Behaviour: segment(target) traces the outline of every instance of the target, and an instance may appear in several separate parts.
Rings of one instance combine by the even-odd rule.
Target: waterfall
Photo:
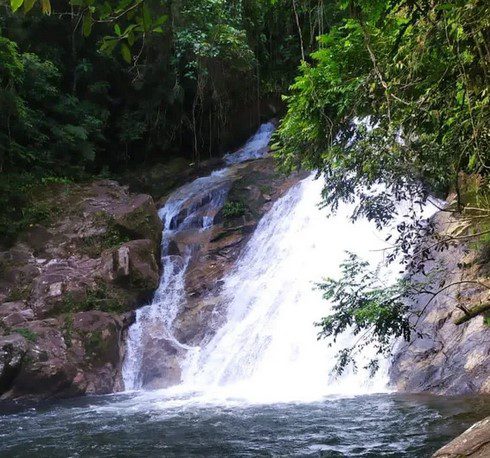
[[[148,375],[154,375],[162,353],[170,347],[175,351],[187,352],[190,348],[178,342],[173,336],[172,327],[179,310],[185,305],[185,291],[184,286],[185,274],[191,258],[197,254],[201,241],[210,235],[210,229],[218,212],[224,205],[229,188],[229,178],[233,173],[233,165],[262,157],[267,153],[270,139],[275,127],[272,122],[262,124],[255,135],[251,137],[241,149],[236,152],[225,155],[225,160],[229,167],[214,172],[208,176],[197,179],[179,188],[169,196],[163,208],[158,213],[163,222],[162,253],[161,263],[163,270],[159,286],[150,304],[137,310],[135,324],[131,326],[128,334],[126,355],[123,366],[123,377],[125,388],[129,390],[142,388]],[[185,243],[178,243],[184,239]]]
[[[224,279],[223,296],[228,304],[227,318],[224,325],[206,345],[188,355],[182,384],[187,390],[243,398],[255,401],[314,400],[328,394],[355,394],[387,391],[386,363],[374,378],[370,378],[367,372],[346,372],[340,379],[333,376],[334,357],[340,347],[353,339],[348,334],[331,347],[327,341],[318,341],[314,324],[329,312],[329,305],[314,284],[326,277],[338,275],[339,265],[345,257],[345,250],[353,251],[376,264],[383,262],[383,252],[377,250],[384,246],[384,234],[365,221],[357,221],[354,225],[349,218],[353,208],[344,205],[335,216],[328,218],[326,212],[318,207],[323,182],[311,176],[290,189],[262,219],[233,271]],[[367,349],[363,357],[374,356],[373,349]],[[385,269],[387,278],[394,275],[393,269]]]
[[[314,285],[327,277],[338,278],[340,264],[345,258],[345,250],[355,252],[375,266],[384,264],[385,239],[390,229],[378,230],[366,220],[350,221],[353,205],[341,205],[335,215],[328,217],[328,211],[319,207],[323,182],[312,175],[291,188],[261,220],[233,269],[223,280],[221,299],[227,305],[224,323],[213,336],[198,347],[182,347],[181,359],[182,377],[180,385],[169,392],[199,393],[206,398],[243,399],[260,402],[316,400],[326,395],[382,392],[387,390],[387,361],[383,364],[374,378],[370,378],[367,370],[347,371],[339,378],[332,375],[336,352],[353,341],[354,337],[346,333],[334,343],[317,339],[318,329],[313,324],[329,313],[330,305]],[[179,308],[184,305],[183,272],[192,253],[171,254],[172,241],[186,228],[196,231],[207,231],[202,215],[213,217],[225,201],[227,190],[225,184],[227,174],[232,173],[230,167],[184,186],[174,193],[160,213],[165,223],[163,250],[164,274],[152,304],[138,311],[136,324],[130,330],[124,376],[127,389],[141,387],[141,362],[148,342],[163,337],[172,341],[172,323]],[[231,164],[259,156],[270,138],[271,128],[262,128],[236,156],[228,155],[227,162]],[[379,270],[388,283],[396,279],[400,267],[394,263]],[[374,348],[367,347],[361,356],[367,360],[375,355]],[[427,217],[434,213],[434,208],[426,208],[424,212]],[[199,205],[187,205],[195,200],[199,196]]]

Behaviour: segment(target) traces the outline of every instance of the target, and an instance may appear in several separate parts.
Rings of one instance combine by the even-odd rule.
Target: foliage
[[[439,237],[431,224],[420,220],[417,210],[434,194],[455,190],[457,198],[456,212],[469,203],[463,196],[462,179],[465,175],[480,176],[485,184],[475,189],[471,199],[480,217],[485,217],[490,146],[489,73],[490,52],[488,46],[490,4],[483,0],[446,0],[424,1],[402,0],[354,0],[334,2],[341,21],[319,37],[320,46],[303,65],[286,99],[288,111],[279,128],[274,147],[279,161],[286,170],[302,167],[318,171],[325,179],[322,203],[335,211],[341,202],[356,203],[352,219],[364,217],[382,227],[397,218],[400,207],[411,222],[399,223],[389,260],[402,259],[409,276],[424,271],[425,264],[434,252],[426,247],[433,244],[435,250],[442,250],[455,241]],[[351,269],[356,264],[352,258],[343,267],[343,278],[337,282],[328,281],[324,286],[327,296],[334,301],[335,313],[322,322],[324,336],[334,335],[351,325],[356,333],[366,330],[382,353],[386,348],[387,338],[407,335],[406,311],[401,303],[391,302],[394,292],[390,286],[374,285],[375,274],[365,272],[356,276]],[[348,348],[338,356],[341,369],[352,359]],[[485,227],[483,220],[476,227]]]
[[[21,335],[26,339],[31,342],[35,343],[37,341],[38,335],[33,331],[29,329],[25,328],[17,328],[12,330],[12,331]]]
[[[105,36],[101,39],[100,51],[111,54],[117,46],[120,50],[121,56],[128,63],[132,62],[131,48],[137,40],[144,40],[149,33],[163,33],[162,25],[169,19],[166,15],[158,15],[152,4],[160,3],[142,0],[121,0],[114,2],[106,2],[90,0],[69,0],[58,5],[61,11],[56,11],[57,14],[69,15],[75,24],[75,30],[80,29],[81,33],[86,37],[90,35],[94,24],[110,24],[113,28],[112,33]],[[10,0],[11,9],[14,13],[22,7],[24,13],[29,13],[33,7],[37,4],[44,15],[52,15],[52,6],[50,0]]]
[[[92,257],[96,257],[100,256],[101,252],[107,249],[115,248],[131,240],[132,239],[111,220],[107,221],[107,231],[101,234],[87,237],[83,239],[83,244],[80,249],[81,252]]]
[[[101,173],[113,176],[147,162],[167,161],[180,156],[188,163],[229,150],[249,134],[263,116],[269,116],[269,104],[261,102],[277,98],[290,82],[299,60],[299,46],[289,1],[221,0],[122,0],[110,3],[90,0],[50,1],[16,0],[0,13],[0,183],[2,189],[0,215],[0,238],[10,243],[18,232],[38,219],[25,216],[33,206],[31,196],[36,184],[64,180],[79,181]],[[307,1],[299,11],[306,33],[310,28],[307,20],[316,2]]]
[[[226,202],[222,209],[222,214],[225,219],[232,219],[240,217],[244,215],[246,211],[247,207],[243,202],[239,201],[230,201]]]
[[[354,2],[353,12],[342,23],[320,38],[323,47],[313,54],[314,65],[304,64],[288,99],[288,113],[280,127],[278,155],[288,169],[300,165],[321,170],[325,175],[325,203],[335,208],[340,201],[352,200],[354,195],[360,198],[356,213],[382,224],[395,213],[391,195],[397,200],[405,198],[426,200],[429,191],[444,190],[456,183],[459,171],[484,172],[488,165],[488,56],[483,55],[483,37],[488,29],[488,3],[481,1],[425,2],[422,12],[415,2],[408,1],[391,2],[380,0],[373,2]]]
[[[60,93],[60,73],[52,62],[42,60],[33,53],[19,53],[15,44],[8,39],[0,37],[0,52],[8,64],[0,66],[0,98],[5,101],[4,108],[0,114],[0,169],[35,169],[41,167],[65,173],[70,169],[74,171],[85,162],[95,160],[95,142],[101,140],[100,128],[107,114],[99,111],[90,103],[82,102],[72,95]]]
[[[360,336],[359,340],[352,347],[341,350],[337,356],[336,371],[341,374],[348,364],[356,365],[355,356],[359,353],[368,345],[373,344],[377,351],[378,355],[390,355],[392,339],[402,337],[409,341],[413,327],[410,322],[409,308],[406,301],[410,287],[404,279],[393,285],[389,285],[379,276],[379,272],[371,269],[368,262],[360,260],[354,253],[348,253],[348,257],[341,265],[341,274],[339,280],[329,279],[317,286],[323,291],[323,297],[332,303],[333,313],[323,319],[316,325],[322,328],[318,336],[322,338],[332,337],[334,341],[341,334],[350,328],[354,336]],[[366,368],[377,368],[377,358],[371,360]]]
[[[55,314],[64,313],[72,313],[96,310],[112,313],[123,313],[128,310],[127,299],[123,293],[118,291],[117,289],[102,282],[100,282],[86,289],[82,297],[76,296],[70,293],[65,294],[63,303],[56,309]]]

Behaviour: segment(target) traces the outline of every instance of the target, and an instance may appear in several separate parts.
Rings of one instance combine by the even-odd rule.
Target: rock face
[[[490,328],[484,322],[483,316],[478,316],[464,324],[456,325],[453,321],[463,313],[458,307],[489,300],[488,289],[480,285],[488,284],[488,260],[485,253],[479,253],[471,247],[459,245],[434,254],[434,260],[429,264],[427,270],[431,272],[431,287],[436,291],[442,288],[447,288],[434,298],[426,294],[419,295],[413,306],[413,310],[424,311],[417,325],[421,337],[414,337],[411,342],[400,345],[396,351],[391,369],[391,379],[397,390],[407,392],[426,392],[449,395],[477,393],[490,393]],[[459,221],[450,217],[445,213],[441,213],[436,216],[437,229],[440,234],[456,234],[462,228]],[[444,275],[438,272],[440,266],[444,266]]]
[[[33,226],[20,236],[16,245],[0,253],[0,398],[67,396],[88,393],[108,393],[121,388],[120,368],[124,349],[124,332],[134,319],[133,309],[149,298],[158,284],[159,276],[158,264],[162,225],[151,197],[147,195],[131,195],[126,188],[113,181],[105,180],[83,186],[67,185],[54,191],[45,198],[56,211],[49,224]]]
[[[475,424],[451,442],[437,451],[433,456],[433,458],[461,458],[465,457],[478,458],[486,458],[490,456],[490,417],[487,418]]]

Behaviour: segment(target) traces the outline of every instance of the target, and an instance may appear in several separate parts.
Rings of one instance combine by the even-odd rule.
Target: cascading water
[[[124,374],[126,389],[141,387],[141,365],[146,349],[163,337],[181,347],[182,383],[172,391],[197,393],[207,399],[239,398],[251,401],[267,402],[317,399],[329,394],[358,394],[387,391],[386,365],[381,367],[375,378],[370,378],[367,370],[354,373],[347,371],[339,379],[331,376],[337,350],[351,342],[353,337],[346,335],[329,347],[329,342],[317,340],[317,330],[313,324],[329,313],[329,305],[314,284],[326,277],[336,277],[347,250],[358,254],[375,265],[382,263],[384,242],[388,230],[379,231],[366,221],[351,222],[352,206],[343,205],[334,216],[327,217],[327,212],[318,207],[323,182],[311,176],[290,189],[261,220],[232,272],[225,277],[220,296],[227,306],[224,324],[212,338],[199,347],[181,346],[172,335],[172,323],[179,309],[185,302],[183,277],[191,251],[199,248],[187,245],[188,253],[171,254],[172,241],[186,231],[207,231],[202,214],[214,216],[225,201],[227,190],[223,184],[231,168],[227,168],[185,186],[171,196],[161,213],[165,226],[163,248],[164,273],[153,303],[139,311],[136,324],[131,328]],[[255,157],[267,146],[272,129],[266,125],[235,156],[228,155],[227,160],[231,164]],[[390,269],[383,269],[388,282],[393,280],[398,268],[393,264]],[[197,196],[208,195],[212,195],[198,205],[188,206],[189,201],[194,202]],[[374,350],[366,348],[363,356],[369,358]],[[433,210],[428,208],[424,211],[429,217]]]
[[[191,348],[179,343],[172,334],[172,326],[178,312],[185,304],[185,294],[184,285],[185,275],[189,262],[199,249],[199,242],[207,235],[216,215],[224,204],[229,188],[229,177],[233,172],[232,167],[228,167],[201,178],[181,187],[171,194],[163,208],[158,213],[164,224],[162,244],[162,261],[163,271],[159,286],[150,304],[137,310],[135,323],[130,329],[127,342],[127,352],[123,367],[123,377],[126,390],[142,388],[149,376],[156,376],[159,355],[170,345],[185,352]],[[267,153],[267,147],[275,127],[273,123],[269,122],[262,125],[254,136],[249,139],[243,148],[234,153],[225,155],[226,163],[230,165],[262,157]]]
[[[314,284],[326,276],[335,276],[348,248],[374,261],[381,261],[379,252],[370,251],[383,246],[383,237],[368,222],[358,222],[354,225],[349,220],[350,209],[346,206],[334,217],[329,218],[318,207],[322,183],[311,176],[294,187],[274,205],[270,212],[262,219],[233,272],[225,278],[222,296],[229,305],[226,322],[209,343],[189,356],[184,374],[184,386],[197,391],[213,391],[213,395],[243,398],[266,402],[317,399],[327,394],[336,393],[348,394],[386,390],[385,372],[380,371],[375,379],[371,379],[365,374],[345,374],[339,381],[331,376],[337,346],[329,348],[327,341],[317,341],[314,323],[328,312],[328,305]]]

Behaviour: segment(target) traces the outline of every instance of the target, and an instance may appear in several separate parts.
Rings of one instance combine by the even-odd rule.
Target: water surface
[[[490,405],[487,398],[450,398],[386,394],[340,398],[332,397],[311,403],[251,404],[236,399],[215,403],[187,395],[166,395],[164,391],[81,398],[10,413],[0,414],[0,457],[75,457],[240,456],[313,456],[336,457],[426,457],[472,424],[490,413]]]

